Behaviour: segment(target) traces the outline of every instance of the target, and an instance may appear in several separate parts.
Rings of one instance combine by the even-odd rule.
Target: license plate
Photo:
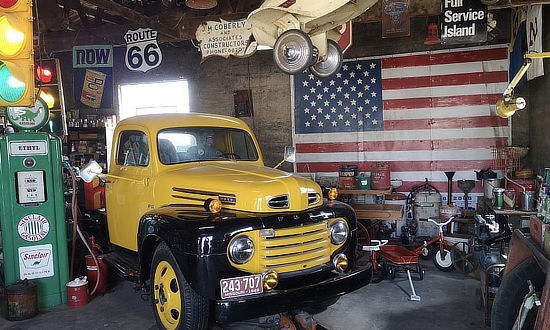
[[[261,275],[250,275],[247,276],[225,279],[220,280],[221,292],[221,298],[224,299],[243,296],[262,293],[263,292],[263,288]]]

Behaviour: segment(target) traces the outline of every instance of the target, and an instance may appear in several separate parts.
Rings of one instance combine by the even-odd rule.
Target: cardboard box
[[[545,234],[546,232],[550,232],[550,225],[544,223],[539,219],[535,216],[531,216],[530,219],[530,229],[531,235],[536,242],[542,247],[540,248],[544,248],[544,244]]]

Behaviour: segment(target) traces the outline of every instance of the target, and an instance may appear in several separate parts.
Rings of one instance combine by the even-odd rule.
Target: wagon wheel
[[[418,263],[416,267],[416,271],[418,274],[418,280],[422,281],[424,278],[424,271],[421,265],[419,264]]]
[[[462,273],[467,274],[474,272],[478,266],[477,260],[475,257],[472,246],[465,242],[458,242],[452,246],[452,252],[451,256],[454,267]]]
[[[360,221],[357,221],[357,244],[356,253],[357,259],[360,259],[364,257],[368,252],[361,249],[365,245],[369,245],[370,243],[370,236],[367,229],[366,228]]]

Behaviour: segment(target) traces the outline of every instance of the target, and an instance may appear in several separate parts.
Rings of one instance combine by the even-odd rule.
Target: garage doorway
[[[118,86],[119,114],[119,120],[141,115],[151,114],[174,113],[189,113],[189,105],[188,84],[186,80],[177,80],[164,82],[137,84],[124,84]],[[106,127],[107,163],[110,164],[111,152],[111,148],[114,132],[114,126],[112,127]]]
[[[171,81],[155,83],[119,85],[119,114],[120,120],[135,116],[150,114],[175,113],[185,113],[189,112],[189,105],[188,84],[186,80],[179,80],[175,81]]]

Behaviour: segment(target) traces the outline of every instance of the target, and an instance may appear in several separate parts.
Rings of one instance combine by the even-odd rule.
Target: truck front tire
[[[164,242],[159,244],[154,253],[151,268],[151,285],[153,312],[159,328],[171,330],[177,329],[196,330],[206,329],[208,322],[208,301],[193,290],[186,281],[173,255],[167,245]]]

